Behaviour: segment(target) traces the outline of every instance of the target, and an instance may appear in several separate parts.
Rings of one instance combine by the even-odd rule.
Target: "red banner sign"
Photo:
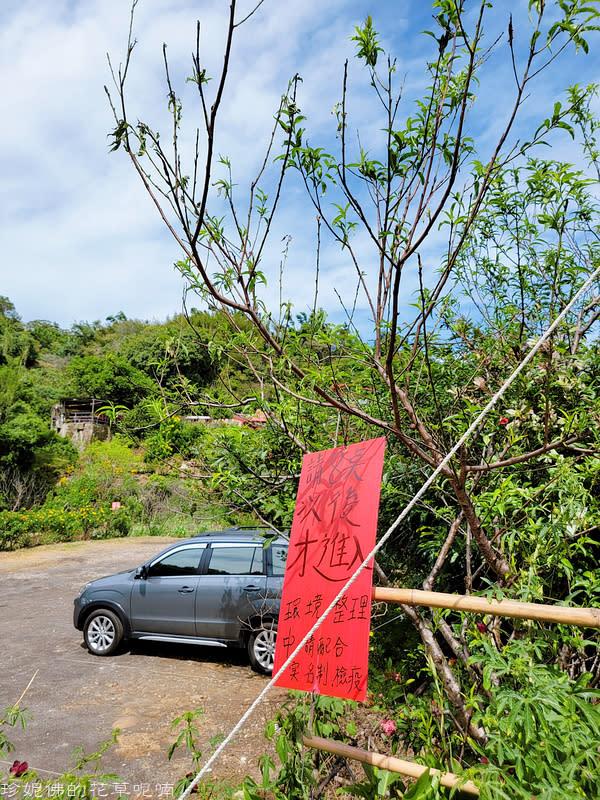
[[[309,454],[304,457],[291,532],[278,628],[274,673],[280,668],[372,549],[375,542],[385,439],[380,438],[357,444]],[[366,698],[371,599],[372,569],[371,563],[362,572],[296,656],[277,682],[279,686],[358,700]]]

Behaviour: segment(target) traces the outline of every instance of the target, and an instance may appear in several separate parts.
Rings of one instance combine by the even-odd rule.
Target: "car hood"
[[[109,575],[90,581],[86,584],[87,588],[95,588],[103,586],[118,584],[123,584],[123,583],[133,579],[138,568],[124,570],[120,572]]]

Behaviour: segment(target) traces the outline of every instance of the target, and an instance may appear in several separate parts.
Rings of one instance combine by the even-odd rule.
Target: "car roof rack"
[[[202,532],[197,534],[192,538],[203,537],[213,537],[234,534],[246,534],[253,531],[259,533],[270,532],[275,536],[280,536],[287,539],[289,537],[283,532],[271,528],[267,526],[253,525],[255,526],[237,526],[219,530]]]

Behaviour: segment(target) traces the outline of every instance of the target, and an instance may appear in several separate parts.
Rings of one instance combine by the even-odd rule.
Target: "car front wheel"
[[[272,674],[275,652],[275,646],[277,631],[277,627],[275,623],[266,623],[265,625],[251,634],[248,641],[248,652],[250,661],[253,668],[262,673],[268,675]]]
[[[101,656],[107,656],[113,654],[117,649],[123,637],[123,626],[118,616],[113,612],[107,609],[98,609],[90,614],[85,624],[84,631],[84,638],[89,651],[93,654]]]

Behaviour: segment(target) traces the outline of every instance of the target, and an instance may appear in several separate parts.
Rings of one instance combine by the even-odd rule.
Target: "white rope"
[[[190,793],[253,712],[310,638],[317,630],[341,598],[347,591],[408,514],[444,468],[498,401],[504,394],[579,299],[600,274],[600,267],[598,267],[544,333],[507,380],[493,396],[463,435],[432,473],[381,538],[323,613],[289,656],[285,662],[261,692],[213,754],[188,787],[180,796],[179,800],[184,800]]]

